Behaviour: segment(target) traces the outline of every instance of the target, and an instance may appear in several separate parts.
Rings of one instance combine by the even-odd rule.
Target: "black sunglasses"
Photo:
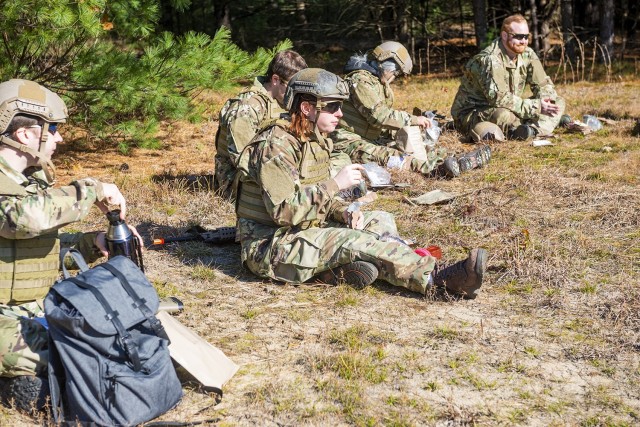
[[[513,39],[520,40],[528,40],[529,36],[529,34],[527,33],[522,34],[512,33],[508,33]]]
[[[325,104],[322,108],[322,110],[331,114],[335,114],[336,112],[342,108],[343,102],[339,101],[334,101],[336,102],[332,102]]]
[[[59,123],[48,123],[48,132],[52,134],[55,134],[59,125]]]

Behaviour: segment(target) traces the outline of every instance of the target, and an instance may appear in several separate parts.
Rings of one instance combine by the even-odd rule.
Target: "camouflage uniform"
[[[247,165],[239,189],[237,213],[243,263],[258,276],[298,283],[307,281],[319,273],[358,260],[370,262],[378,268],[380,278],[392,284],[423,293],[431,283],[431,273],[435,266],[435,258],[417,256],[411,248],[396,241],[387,241],[378,238],[385,232],[398,235],[393,215],[383,212],[365,213],[365,230],[350,229],[343,222],[342,215],[348,206],[336,199],[337,184],[329,175],[330,154],[333,148],[331,138],[320,141],[314,136],[308,142],[301,142],[279,125],[265,130],[252,141],[252,147],[244,152],[240,164]]]
[[[402,152],[387,145],[393,145],[395,131],[405,126],[418,125],[417,117],[403,111],[393,109],[394,95],[389,84],[383,84],[377,76],[366,70],[358,70],[346,75],[345,80],[349,86],[350,96],[343,106],[343,114],[338,127],[331,135],[335,145],[334,149],[348,154],[352,161],[361,163],[375,162],[386,166],[390,156],[401,156]],[[446,151],[438,149],[427,152],[428,160],[424,161],[412,159],[411,170],[425,174],[430,173],[446,156]]]
[[[451,110],[457,130],[466,135],[480,121],[490,121],[500,126],[505,134],[513,127],[523,124],[531,125],[542,134],[550,134],[557,127],[565,108],[565,100],[558,96],[551,80],[546,74],[539,59],[534,51],[527,47],[523,53],[518,56],[515,63],[511,62],[500,40],[498,39],[466,63],[462,80]],[[553,117],[541,114],[541,99],[549,98],[561,107],[559,113]],[[528,83],[533,94],[532,98],[521,98]]]
[[[219,115],[219,127],[216,139],[215,172],[214,188],[220,191],[223,196],[231,199],[235,198],[235,192],[233,188],[236,175],[236,165],[240,154],[244,148],[256,134],[265,120],[278,118],[284,111],[277,102],[267,91],[264,86],[266,82],[266,77],[259,77],[255,79],[252,87],[226,102]]]
[[[41,170],[26,176],[12,168],[0,156],[0,363],[0,376],[9,377],[24,375],[45,374],[47,364],[47,332],[40,323],[28,319],[35,318],[43,319],[43,312],[38,301],[44,297],[58,275],[59,261],[59,247],[58,228],[79,220],[85,216],[102,191],[100,182],[89,178],[73,182],[71,185],[55,189],[47,182]],[[77,247],[89,261],[95,260],[100,254],[94,247],[95,234],[90,233],[83,235],[61,235],[64,244],[75,243]]]

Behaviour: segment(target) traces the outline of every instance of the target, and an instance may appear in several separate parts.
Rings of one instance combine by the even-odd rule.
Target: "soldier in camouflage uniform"
[[[347,74],[345,78],[350,90],[350,97],[344,104],[343,116],[337,129],[331,135],[335,145],[334,150],[347,153],[353,162],[375,162],[386,166],[391,156],[403,156],[402,152],[394,146],[395,132],[406,126],[415,125],[424,128],[430,127],[431,123],[427,117],[412,115],[404,111],[393,109],[394,95],[390,85],[398,76],[411,74],[412,61],[406,48],[400,43],[388,41],[376,47],[370,54],[352,56],[347,63],[344,70]],[[443,175],[454,177],[467,170],[485,165],[490,159],[490,148],[486,146],[456,159],[447,155],[446,150],[440,148],[428,151],[426,161],[410,157],[404,161],[403,168],[427,175]]]
[[[503,23],[500,37],[474,57],[466,64],[462,80],[451,110],[455,123],[456,129],[467,136],[478,123],[486,121],[497,124],[506,136],[512,139],[526,140],[538,134],[544,135],[551,134],[558,125],[565,108],[564,99],[558,96],[551,80],[546,74],[536,53],[528,47],[529,29],[525,18],[520,15],[513,15],[506,18]],[[528,98],[523,98],[524,89],[528,84],[534,96]]]
[[[297,72],[307,67],[305,60],[297,53],[290,50],[278,52],[269,64],[266,76],[258,77],[254,80],[253,86],[227,101],[224,105],[219,115],[219,127],[216,136],[216,147],[214,189],[218,190],[225,198],[235,199],[234,184],[236,174],[236,164],[239,156],[244,148],[255,135],[263,122],[272,119],[277,119],[284,111],[281,106],[288,80]]]
[[[321,69],[308,69],[298,72],[289,82],[285,96],[285,105],[291,115],[291,121],[282,120],[260,132],[243,152],[239,163],[242,173],[238,189],[237,216],[243,264],[259,276],[289,282],[299,283],[314,280],[335,284],[341,279],[356,285],[368,285],[378,278],[416,292],[425,293],[430,286],[436,284],[471,298],[475,297],[481,285],[487,258],[485,249],[474,249],[467,259],[433,273],[436,267],[434,257],[417,255],[411,248],[394,237],[398,233],[393,216],[385,212],[363,212],[348,209],[348,205],[336,197],[337,192],[361,183],[363,166],[358,164],[347,165],[331,178],[329,171],[333,141],[326,135],[335,129],[341,116],[341,104],[348,96],[348,88],[344,81],[334,74]]]
[[[125,200],[116,186],[90,178],[74,181],[70,185],[58,188],[52,187],[55,172],[50,158],[61,139],[57,126],[67,120],[67,109],[62,99],[49,90],[34,82],[15,79],[0,84],[0,363],[0,399],[5,403],[13,402],[17,407],[28,411],[43,404],[48,390],[46,375],[48,354],[47,333],[43,323],[42,300],[58,276],[60,245],[58,229],[85,217],[94,203],[106,212],[108,204],[120,205],[123,218],[126,211]],[[83,235],[65,235],[65,244],[74,243],[90,262],[107,253],[103,233],[88,233]]]

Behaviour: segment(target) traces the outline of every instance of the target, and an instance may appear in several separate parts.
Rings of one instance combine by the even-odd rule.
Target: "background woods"
[[[214,117],[215,113],[192,101],[202,90],[223,88],[262,73],[274,52],[292,46],[305,56],[309,64],[340,72],[348,56],[357,51],[364,52],[385,39],[399,40],[408,47],[414,59],[414,73],[455,77],[464,61],[499,35],[499,27],[504,17],[515,12],[524,13],[531,25],[531,46],[538,51],[546,66],[554,65],[549,74],[556,80],[559,73],[563,82],[605,78],[608,82],[614,74],[638,73],[638,25],[640,6],[632,0],[496,0],[394,0],[370,1],[226,0],[86,0],[81,2],[17,0],[3,3],[0,14],[3,53],[0,57],[0,79],[27,78],[43,84],[62,94],[69,102],[74,123],[82,131],[79,138],[116,145],[125,153],[131,145],[156,148],[163,144],[156,137],[161,122],[181,119],[196,121]]]
[[[421,56],[426,63],[426,50],[445,46],[452,49],[451,57],[455,61],[455,48],[484,46],[498,34],[501,22],[507,15],[518,12],[527,16],[531,25],[532,47],[541,53],[549,53],[558,57],[565,53],[556,41],[563,40],[566,46],[566,57],[574,63],[579,52],[578,44],[597,44],[601,46],[598,56],[608,62],[615,57],[621,59],[637,46],[639,7],[637,2],[628,0],[500,0],[488,2],[484,0],[386,0],[371,2],[361,0],[341,1],[335,0],[317,1],[283,0],[241,1],[211,0],[162,0],[161,28],[178,34],[192,30],[212,34],[223,25],[231,30],[233,40],[243,48],[249,50],[289,37],[298,49],[306,53],[365,50],[385,39],[394,39],[410,45],[416,56],[416,50],[425,50]],[[616,53],[614,42],[619,46]]]

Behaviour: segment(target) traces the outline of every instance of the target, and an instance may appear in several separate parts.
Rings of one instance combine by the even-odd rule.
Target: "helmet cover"
[[[373,50],[372,54],[377,61],[381,62],[388,59],[394,60],[400,67],[403,73],[407,75],[410,74],[413,66],[411,58],[408,51],[401,43],[393,41],[386,41],[379,45]]]
[[[65,103],[57,94],[33,81],[18,79],[12,79],[0,84],[0,134],[6,131],[12,119],[18,114],[23,114],[39,118],[48,123],[65,123],[68,116],[67,109]]]
[[[340,100],[346,100],[349,96],[349,90],[345,81],[335,74],[320,68],[308,68],[300,71],[291,78],[288,83],[284,98],[284,104],[286,109],[290,111],[293,107],[293,102],[296,95],[301,94],[308,94],[318,99],[325,98],[330,98]]]
[[[503,132],[499,126],[491,122],[483,121],[478,123],[474,126],[470,132],[470,135],[473,141],[477,142],[487,140],[505,141],[506,139]]]

